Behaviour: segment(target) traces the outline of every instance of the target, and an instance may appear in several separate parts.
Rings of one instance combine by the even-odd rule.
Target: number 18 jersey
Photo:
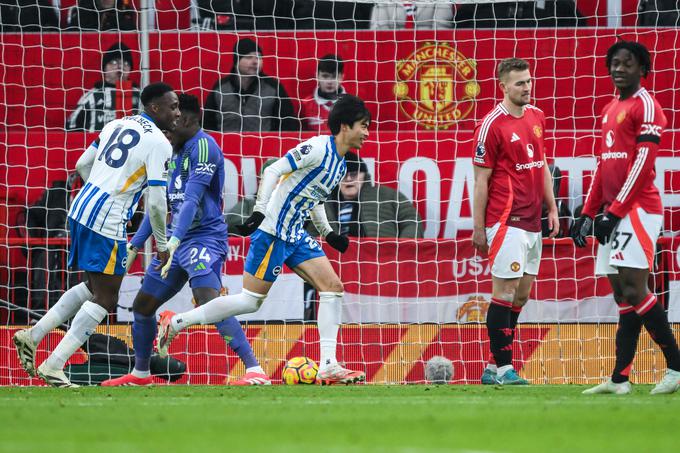
[[[167,186],[167,163],[172,154],[172,148],[168,140],[148,115],[142,114],[115,120],[107,124],[100,134],[94,162],[88,179],[71,206],[68,217],[98,234],[115,240],[126,240],[126,224],[133,214],[144,190],[148,186]]]

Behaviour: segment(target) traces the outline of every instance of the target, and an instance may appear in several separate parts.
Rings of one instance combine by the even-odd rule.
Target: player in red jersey
[[[594,234],[600,244],[597,254],[596,275],[607,275],[612,287],[620,315],[616,338],[616,362],[612,376],[606,382],[583,392],[587,394],[609,393],[626,394],[631,392],[629,377],[642,324],[662,350],[667,363],[667,372],[651,393],[674,393],[680,386],[680,353],[663,308],[649,290],[647,285],[649,273],[653,266],[655,244],[660,234],[663,218],[663,208],[658,190],[654,185],[656,156],[662,133],[667,121],[659,104],[640,83],[642,77],[646,77],[651,69],[650,53],[644,46],[636,42],[619,41],[608,49],[606,60],[608,71],[620,94],[603,109],[601,150],[596,171],[580,217],[572,229],[572,237],[577,247],[584,247],[595,222]],[[592,221],[602,209],[604,215],[597,221]]]
[[[550,237],[554,237],[559,231],[558,212],[552,189],[552,178],[546,161],[544,144],[545,120],[543,112],[530,104],[532,81],[528,63],[522,59],[510,58],[500,62],[497,71],[504,98],[483,120],[476,128],[473,141],[475,148],[473,162],[475,166],[475,178],[473,202],[473,218],[474,222],[473,247],[483,253],[488,253],[492,276],[492,299],[487,315],[487,326],[492,357],[481,378],[483,384],[529,384],[512,368],[512,346],[515,328],[521,309],[527,302],[532,285],[538,273],[542,249],[541,216],[543,201],[547,205]]]

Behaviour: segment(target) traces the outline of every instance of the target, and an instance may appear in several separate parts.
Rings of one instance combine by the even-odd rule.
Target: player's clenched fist
[[[325,238],[329,245],[343,254],[348,248],[349,244],[349,238],[345,235],[340,235],[334,232],[330,232]]]
[[[587,245],[587,238],[592,232],[593,220],[588,216],[582,215],[575,221],[571,229],[571,237],[577,247],[582,248]]]
[[[258,211],[254,211],[248,219],[242,224],[235,227],[238,232],[243,236],[248,236],[255,232],[265,218],[264,214]]]

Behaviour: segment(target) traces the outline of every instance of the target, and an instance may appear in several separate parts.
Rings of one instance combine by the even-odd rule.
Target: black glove
[[[260,225],[264,219],[265,215],[258,211],[254,211],[250,216],[243,224],[235,226],[236,231],[243,236],[250,236]]]
[[[576,220],[572,226],[570,234],[572,239],[577,247],[581,248],[585,247],[587,243],[586,240],[587,236],[592,235],[593,220],[589,216],[583,215]]]
[[[595,230],[594,234],[600,244],[604,245],[608,243],[610,239],[613,232],[621,219],[618,217],[610,213],[605,213],[599,221],[595,223]]]
[[[340,235],[334,232],[330,232],[325,238],[326,242],[332,247],[341,253],[343,253],[348,249],[349,243],[349,238],[345,235]]]

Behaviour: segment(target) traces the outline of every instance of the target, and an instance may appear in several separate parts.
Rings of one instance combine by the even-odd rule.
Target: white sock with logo
[[[99,305],[89,301],[86,301],[74,317],[69,330],[51,354],[44,363],[47,368],[58,370],[62,370],[66,362],[85,342],[97,327],[108,314],[107,310]]]
[[[320,341],[320,361],[319,368],[322,370],[337,363],[336,354],[338,333],[341,320],[341,304],[344,293],[328,292],[319,292],[319,306],[317,323]]]
[[[80,283],[67,291],[62,295],[54,306],[48,310],[44,317],[37,322],[29,331],[32,340],[37,344],[51,331],[74,316],[86,300],[92,299],[92,294],[85,283]]]
[[[199,324],[213,324],[219,322],[232,316],[254,312],[258,310],[266,297],[266,295],[262,295],[243,289],[241,293],[230,295],[217,297],[199,307],[184,313],[179,313],[173,316],[171,324],[172,329],[177,332],[192,325]]]

